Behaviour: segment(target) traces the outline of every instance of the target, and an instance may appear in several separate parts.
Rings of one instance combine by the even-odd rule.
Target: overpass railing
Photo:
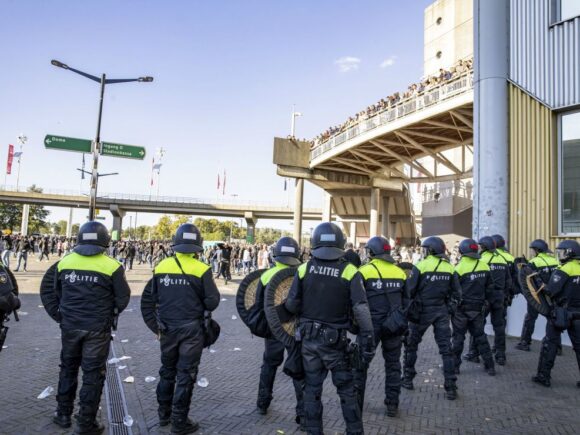
[[[165,204],[169,203],[176,204],[222,205],[224,206],[247,207],[261,207],[286,211],[291,207],[287,204],[231,198],[218,197],[213,199],[207,198],[186,197],[174,196],[165,196],[119,193],[99,193],[97,200],[128,201],[140,201],[155,204]],[[34,192],[30,192],[27,188],[4,185],[0,185],[0,191],[17,193],[21,193],[32,196],[53,195],[77,197],[86,195],[88,200],[89,191],[58,189],[42,189],[42,193]],[[308,206],[305,205],[304,211],[317,211],[320,207]]]
[[[331,137],[325,141],[315,146],[311,151],[311,161],[337,146],[362,134],[376,128],[390,123],[466,92],[473,88],[473,74],[471,71],[458,77],[445,82],[435,87],[416,95],[402,100],[395,105],[379,112],[368,119],[362,120],[342,132]]]

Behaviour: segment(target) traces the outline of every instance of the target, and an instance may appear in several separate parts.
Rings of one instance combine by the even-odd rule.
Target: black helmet
[[[556,251],[558,258],[561,262],[566,262],[573,259],[580,259],[580,246],[577,241],[573,240],[564,240],[557,245]]]
[[[471,239],[464,239],[459,245],[458,250],[459,248],[459,253],[463,256],[470,257],[476,259],[480,258],[479,250],[479,246],[475,240]]]
[[[312,254],[315,258],[326,260],[336,260],[342,257],[344,253],[345,238],[340,228],[335,223],[325,222],[318,225],[313,231],[311,240]]]
[[[103,253],[109,245],[110,241],[110,237],[107,228],[101,223],[97,221],[89,221],[82,225],[79,230],[77,238],[77,244],[73,250],[74,252],[84,256],[90,256]]]
[[[203,241],[199,229],[194,225],[190,223],[186,223],[179,226],[173,238],[173,242],[172,247],[175,252],[180,253],[185,253],[185,254],[201,252],[203,251]]]
[[[498,234],[496,234],[491,236],[494,242],[495,242],[496,248],[502,249],[506,250],[506,243],[504,237]]]
[[[376,236],[369,239],[365,247],[371,258],[377,258],[385,260],[393,264],[395,261],[391,255],[391,247],[389,241],[385,238],[380,236]]]
[[[542,239],[536,239],[530,243],[529,248],[535,250],[537,254],[538,253],[549,253],[553,252],[549,249],[547,242]]]
[[[483,251],[489,251],[493,253],[495,253],[496,249],[496,244],[493,238],[489,236],[485,236],[481,238],[480,238],[478,243],[482,248]]]
[[[446,247],[444,242],[441,238],[434,236],[426,238],[421,244],[421,247],[424,248],[426,255],[432,255],[438,257],[444,257],[446,252]]]
[[[273,257],[275,261],[289,266],[296,266],[302,263],[299,261],[300,249],[298,243],[291,237],[283,237],[278,240],[273,249]]]

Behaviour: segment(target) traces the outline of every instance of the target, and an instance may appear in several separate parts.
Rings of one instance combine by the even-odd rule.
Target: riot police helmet
[[[274,246],[273,251],[273,257],[275,261],[289,266],[296,266],[302,263],[299,258],[300,254],[300,249],[298,243],[291,237],[281,237]]]
[[[431,255],[442,258],[446,256],[446,247],[444,241],[440,237],[432,236],[426,238],[421,244],[422,251],[423,257]]]
[[[580,259],[580,246],[578,242],[574,240],[564,240],[559,243],[556,249],[556,253],[558,258],[561,262],[566,262],[575,259]]]
[[[73,250],[76,253],[85,256],[91,256],[103,253],[109,245],[110,241],[109,233],[105,225],[97,221],[90,221],[83,224],[80,228],[77,237],[77,243]]]
[[[491,236],[495,243],[497,249],[502,249],[506,251],[507,251],[506,244],[506,242],[503,236],[499,234],[495,234]]]
[[[532,241],[529,246],[530,251],[535,255],[539,254],[540,253],[552,253],[552,252],[549,248],[547,242],[542,239],[537,239],[533,241]]]
[[[494,240],[491,236],[484,236],[479,239],[478,243],[480,246],[483,252],[488,251],[492,253],[496,253],[496,244]]]
[[[481,258],[479,252],[479,246],[475,240],[467,238],[463,240],[459,245],[458,249],[461,256],[470,257],[470,258],[479,259]]]
[[[203,240],[199,229],[194,225],[190,223],[185,223],[179,226],[173,238],[172,248],[174,252],[188,254],[202,252],[203,250]]]
[[[369,239],[365,247],[369,257],[373,258],[381,259],[391,263],[395,263],[394,259],[391,255],[391,246],[388,240],[384,237],[376,236]]]
[[[323,222],[314,229],[311,239],[312,255],[316,258],[324,260],[336,260],[344,256],[345,238],[340,228],[336,224],[329,222]]]

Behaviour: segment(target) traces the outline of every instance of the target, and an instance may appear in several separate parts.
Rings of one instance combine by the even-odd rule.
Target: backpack
[[[14,286],[6,270],[2,267],[0,267],[0,310],[6,314],[10,314],[12,311],[17,310],[20,306],[20,302],[17,296],[13,293]]]

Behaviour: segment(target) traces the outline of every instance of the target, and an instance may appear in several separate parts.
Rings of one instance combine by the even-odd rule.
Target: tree
[[[80,228],[80,224],[78,223],[76,223],[72,225],[72,236],[76,236],[78,233]]]
[[[19,204],[4,203],[0,203],[0,225],[2,225],[2,229],[19,230],[21,225],[22,219],[23,205]],[[44,206],[38,205],[30,205],[28,227],[30,232],[45,232],[49,230],[49,224],[46,219],[50,213]],[[42,193],[42,188],[33,185],[28,188],[28,192],[35,193]]]
[[[255,238],[257,243],[263,244],[267,244],[269,245],[275,243],[282,235],[282,231],[277,229],[269,228],[257,228],[256,231],[256,236]]]
[[[154,228],[154,235],[155,239],[161,240],[165,240],[171,238],[172,232],[172,218],[168,215],[163,215],[159,220],[157,224]]]
[[[51,224],[51,229],[54,234],[63,235],[67,234],[66,233],[67,227],[68,226],[67,221],[63,220],[59,220],[58,222],[54,223]]]

